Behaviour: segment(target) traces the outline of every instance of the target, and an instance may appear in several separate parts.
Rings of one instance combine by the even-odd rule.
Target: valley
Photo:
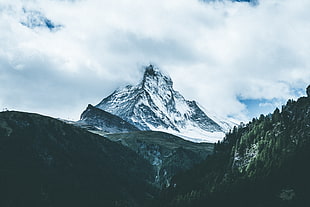
[[[121,94],[118,90],[95,106],[89,105],[77,122],[56,119],[37,114],[14,111],[0,112],[0,205],[5,207],[16,206],[38,206],[42,207],[75,206],[148,207],[162,206],[169,207],[180,207],[203,206],[207,203],[211,207],[238,206],[263,206],[282,207],[305,206],[310,203],[308,186],[310,185],[308,160],[310,156],[310,85],[306,90],[307,97],[301,97],[296,101],[290,100],[280,109],[276,108],[272,114],[259,116],[246,124],[242,123],[228,131],[222,140],[216,143],[196,142],[198,137],[192,137],[190,141],[175,135],[188,128],[188,122],[197,130],[206,130],[210,133],[217,131],[224,133],[224,128],[204,114],[194,101],[186,101],[180,94],[171,90],[172,82],[168,78],[152,68],[147,67],[142,84],[155,81],[165,81],[169,93],[161,92],[164,96],[151,95],[145,101],[141,95],[151,89],[144,89],[136,94],[135,90],[140,90],[138,85],[131,94],[127,89],[133,90],[131,86],[126,88]],[[177,99],[184,101],[186,111],[178,111]],[[124,114],[130,115],[127,119]],[[160,113],[164,118],[159,118]],[[115,103],[120,104],[116,108]],[[172,130],[171,134],[166,132]],[[175,118],[172,122],[171,117]]]

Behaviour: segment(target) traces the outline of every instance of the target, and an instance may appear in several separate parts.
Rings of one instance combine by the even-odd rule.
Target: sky
[[[305,94],[305,89],[310,82],[310,23],[310,0],[260,0],[255,4],[245,2],[184,0],[66,0],[0,0],[0,110],[14,110],[34,112],[58,118],[77,120],[89,103],[95,105],[119,87],[137,83],[142,79],[143,67],[152,63],[171,76],[174,82],[174,86],[186,99],[195,100],[207,110],[224,117],[230,117],[244,121],[263,113],[267,114],[283,104],[289,99],[295,99]],[[57,29],[51,30],[46,27],[29,28],[23,24],[28,19],[26,11],[37,11],[56,25],[62,25]]]

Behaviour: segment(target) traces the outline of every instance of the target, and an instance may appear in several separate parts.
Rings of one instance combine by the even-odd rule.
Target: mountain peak
[[[171,78],[167,75],[165,75],[157,68],[151,64],[145,68],[145,71],[143,77],[142,84],[142,88],[149,88],[167,86],[170,88],[172,88],[173,84],[173,82]]]
[[[129,86],[117,90],[112,94],[104,99],[97,105],[95,107],[110,113],[119,117],[141,130],[147,130],[162,131],[175,134],[189,140],[196,142],[216,142],[224,137],[224,129],[221,125],[226,124],[225,120],[218,123],[207,116],[203,110],[193,101],[186,100],[181,94],[173,89],[173,82],[171,78],[152,65],[148,65],[145,69],[142,82],[134,86]]]
[[[158,68],[156,68],[151,64],[145,68],[145,71],[144,76],[155,76],[160,72]]]

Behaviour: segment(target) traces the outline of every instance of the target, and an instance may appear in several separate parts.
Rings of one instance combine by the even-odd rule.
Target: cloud
[[[293,1],[289,0],[261,0],[257,5],[225,1],[204,2],[196,0],[138,0],[134,1],[124,0],[81,0],[77,1],[43,0],[3,0],[0,4],[0,108],[33,111],[57,117],[77,119],[84,108],[89,103],[95,104],[119,86],[138,82],[141,78],[143,65],[154,63],[171,75],[176,88],[187,98],[194,99],[206,108],[223,116],[233,116],[243,120],[248,119],[247,105],[239,99],[271,99],[284,100],[290,98],[295,98],[302,94],[295,92],[304,88],[310,82],[310,58],[310,44],[308,40],[310,33],[310,16],[308,10],[310,2],[306,0]],[[42,28],[30,29],[20,24],[23,8],[39,11],[52,21],[64,26],[55,32]]]

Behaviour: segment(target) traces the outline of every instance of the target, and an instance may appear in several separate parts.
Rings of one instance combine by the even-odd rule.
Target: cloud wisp
[[[177,89],[188,98],[196,100],[207,109],[223,116],[230,116],[243,120],[250,118],[250,108],[244,100],[270,100],[285,100],[289,98],[295,98],[300,95],[299,90],[305,87],[310,81],[310,58],[310,44],[308,40],[310,33],[310,15],[307,10],[310,6],[310,2],[306,0],[293,1],[289,0],[261,0],[255,5],[244,2],[216,1],[205,2],[196,0],[139,0],[135,1],[123,0],[85,0],[71,1],[49,0],[1,0],[0,8],[0,108],[38,112],[56,117],[78,119],[80,113],[88,103],[95,104],[119,86],[140,81],[143,65],[154,63],[171,75]],[[29,28],[21,24],[24,9],[42,13],[48,19],[63,26],[58,30],[53,32],[46,28]]]

